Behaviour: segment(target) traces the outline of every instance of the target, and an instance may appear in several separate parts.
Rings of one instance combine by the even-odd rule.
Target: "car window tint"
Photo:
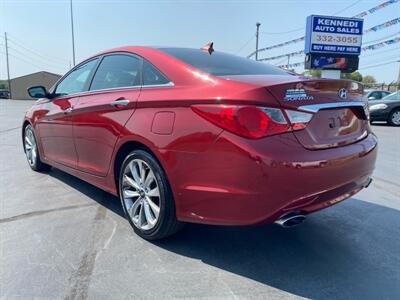
[[[60,95],[67,95],[81,92],[85,90],[85,86],[91,72],[97,63],[98,59],[94,59],[79,66],[67,75],[56,87],[55,94]]]
[[[104,57],[97,70],[94,76],[90,89],[91,90],[108,89],[113,88],[134,86],[140,84],[139,77],[139,64],[140,60],[138,58],[128,55],[124,55],[112,55]]]
[[[384,100],[400,100],[400,90],[399,92],[395,92],[385,97],[384,96]]]
[[[153,65],[146,61],[144,61],[143,64],[143,85],[156,85],[167,84],[170,82],[160,71],[156,69]]]
[[[381,95],[380,92],[373,92],[368,96],[371,97],[372,97],[376,99],[381,99]]]
[[[207,51],[203,51],[198,49],[182,48],[160,48],[160,50],[200,70],[210,74],[218,76],[237,75],[254,75],[258,74],[281,75],[292,75],[292,73],[271,65],[246,58],[233,55],[216,51],[210,55]]]

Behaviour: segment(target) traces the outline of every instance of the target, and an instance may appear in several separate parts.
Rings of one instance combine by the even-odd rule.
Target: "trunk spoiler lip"
[[[313,113],[317,113],[319,110],[324,109],[332,108],[351,107],[361,107],[365,109],[368,109],[367,104],[363,102],[359,101],[345,101],[343,102],[331,102],[327,103],[309,104],[300,106],[296,109],[303,111]]]

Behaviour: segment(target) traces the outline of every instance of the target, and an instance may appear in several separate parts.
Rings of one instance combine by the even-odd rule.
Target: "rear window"
[[[216,51],[210,55],[208,52],[197,49],[181,48],[160,48],[160,50],[202,71],[216,76],[237,75],[255,75],[259,74],[278,75],[288,75],[292,73],[270,65],[245,58],[229,54]]]

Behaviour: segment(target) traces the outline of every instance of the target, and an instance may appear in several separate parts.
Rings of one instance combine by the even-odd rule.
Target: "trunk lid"
[[[300,76],[273,76],[248,75],[244,76],[234,76],[234,79],[263,86],[273,95],[280,104],[282,109],[313,113],[312,118],[304,129],[294,131],[294,134],[300,143],[306,148],[312,150],[323,149],[341,146],[353,143],[366,137],[368,133],[369,128],[365,103],[362,97],[363,88],[361,84],[348,80],[320,79],[309,78]]]

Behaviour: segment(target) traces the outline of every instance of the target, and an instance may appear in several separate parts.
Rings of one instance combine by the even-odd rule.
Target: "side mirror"
[[[376,100],[376,98],[374,97],[368,97],[368,100]]]
[[[33,98],[46,98],[48,95],[48,93],[45,87],[41,86],[34,86],[29,88],[28,89],[28,94]]]

